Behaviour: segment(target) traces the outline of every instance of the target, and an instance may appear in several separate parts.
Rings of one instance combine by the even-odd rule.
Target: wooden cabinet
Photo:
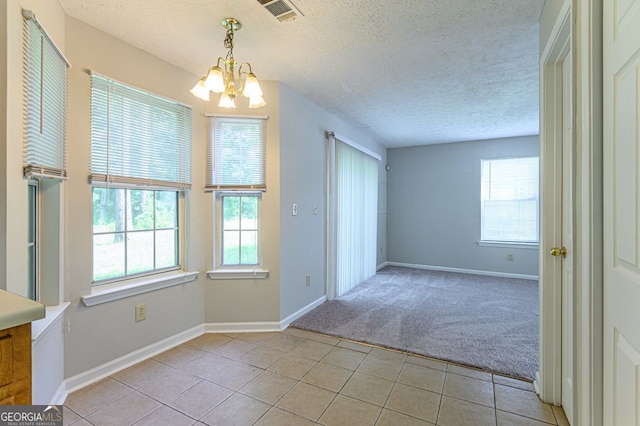
[[[30,405],[32,397],[31,356],[31,324],[27,323],[0,331],[0,405]]]

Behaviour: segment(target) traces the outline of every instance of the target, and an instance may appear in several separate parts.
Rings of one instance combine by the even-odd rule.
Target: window
[[[258,194],[233,195],[234,194],[222,194],[221,198],[222,210],[223,214],[222,221],[222,257],[221,261],[222,265],[258,265],[258,202],[259,198]]]
[[[39,24],[32,12],[23,10],[24,49],[23,62],[24,83],[23,88],[25,111],[25,161],[24,172],[27,177],[44,177],[66,179],[66,130],[67,108],[67,72],[69,65]]]
[[[67,179],[66,164],[66,141],[68,78],[69,64],[31,11],[23,10],[23,91],[24,123],[23,174],[28,178],[26,211],[27,219],[27,279],[19,294],[49,305],[59,305],[62,284],[60,277],[59,268],[63,261],[63,254],[55,247],[62,237],[60,227],[61,205],[60,181]]]
[[[266,191],[266,119],[255,118],[207,117],[207,176],[206,189],[211,190],[247,190]]]
[[[28,223],[27,260],[28,264],[27,279],[27,297],[33,300],[38,300],[38,266],[37,262],[38,244],[38,204],[37,200],[38,188],[38,182],[31,180],[28,185]]]
[[[117,188],[105,188],[93,187],[93,194],[93,269],[94,281],[98,281],[135,275],[147,272],[164,270],[178,267],[178,191],[141,190]]]
[[[530,243],[537,243],[539,231],[538,221],[539,213],[539,161],[538,157],[526,157],[524,158],[514,158],[482,160],[481,207],[481,241],[490,241]]]
[[[253,278],[266,277],[266,271],[261,270],[260,230],[260,207],[262,192],[266,191],[266,118],[226,117],[207,117],[207,174],[206,189],[217,193],[214,199],[217,220],[214,224],[216,231],[216,254],[215,264],[219,267],[240,270],[247,266],[252,266]],[[240,278],[241,274],[237,276],[224,275],[225,278]],[[260,269],[264,274],[259,276],[254,273]],[[209,276],[213,278],[223,276],[214,273]]]
[[[93,282],[100,283],[128,277],[180,268],[180,234],[179,217],[181,194],[190,187],[191,108],[92,73],[91,130],[91,169],[93,220]]]

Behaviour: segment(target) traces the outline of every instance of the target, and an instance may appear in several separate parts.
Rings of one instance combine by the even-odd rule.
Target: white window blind
[[[206,190],[247,190],[266,191],[266,118],[244,118],[211,116],[207,118],[207,171]]]
[[[91,174],[90,179],[92,183],[120,183],[158,187],[169,187],[190,188],[191,108],[181,104],[126,85],[92,72],[91,125]]]
[[[481,218],[481,241],[526,242],[538,242],[539,238],[538,234],[539,178],[539,157],[527,157],[525,158],[513,158],[486,160],[482,159]]]
[[[23,10],[23,71],[24,81],[23,85],[25,126],[24,173],[27,177],[44,177],[66,179],[66,142],[67,96],[68,87],[67,78],[68,63],[47,35],[31,11]]]

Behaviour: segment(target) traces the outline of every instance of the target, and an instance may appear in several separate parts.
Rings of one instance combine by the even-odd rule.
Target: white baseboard
[[[277,332],[286,329],[290,323],[312,310],[323,303],[327,300],[325,295],[297,311],[279,322],[236,322],[214,323],[204,323],[204,333],[233,333],[256,332]]]
[[[64,381],[63,381],[58,388],[52,398],[49,404],[47,405],[63,405],[69,393],[67,390],[66,382]]]
[[[318,299],[289,316],[281,321],[265,322],[208,323],[202,324],[180,333],[127,354],[123,356],[64,380],[53,397],[51,404],[63,404],[68,394],[85,387],[115,373],[145,360],[205,333],[244,332],[277,332],[287,328],[290,323],[326,301],[326,295]]]
[[[376,271],[378,271],[385,267],[386,266],[390,265],[390,263],[385,261],[381,264],[377,266]]]
[[[137,350],[69,378],[64,381],[65,389],[56,391],[56,396],[59,394],[70,393],[87,386],[113,374],[156,355],[190,340],[203,334],[204,330],[203,325],[199,325],[190,329]]]
[[[398,266],[419,269],[441,271],[458,273],[479,275],[501,277],[533,280],[537,280],[540,278],[536,275],[530,275],[510,273],[490,271],[478,270],[465,269],[448,267],[414,264],[395,262],[385,262],[384,266],[390,265],[391,266]]]
[[[204,333],[222,333],[231,332],[235,333],[250,332],[274,332],[281,331],[280,322],[275,321],[271,322],[236,322],[214,323],[204,323]]]
[[[285,329],[294,321],[317,307],[323,303],[327,300],[327,296],[323,296],[318,299],[304,307],[282,320],[280,323],[281,330]]]

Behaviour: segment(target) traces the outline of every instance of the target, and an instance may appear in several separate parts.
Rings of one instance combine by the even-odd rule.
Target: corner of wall
[[[0,194],[7,194],[6,168],[7,160],[6,152],[7,148],[7,108],[7,46],[8,41],[7,32],[7,2],[1,2],[0,7],[0,71],[0,107]],[[0,197],[0,289],[6,290],[6,256],[7,240],[6,236],[7,230],[7,200],[6,195]]]

